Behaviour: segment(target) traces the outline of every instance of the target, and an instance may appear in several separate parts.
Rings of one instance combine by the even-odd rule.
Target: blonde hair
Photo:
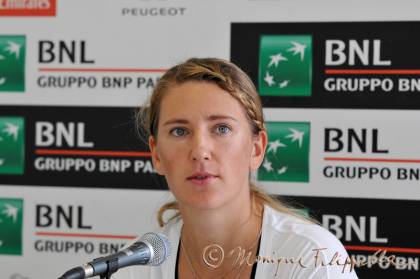
[[[149,104],[139,110],[136,117],[138,128],[144,127],[147,136],[153,136],[157,142],[158,138],[158,125],[159,121],[160,105],[164,96],[172,86],[178,85],[188,81],[212,82],[227,92],[239,102],[244,109],[254,135],[258,135],[260,131],[265,131],[263,111],[260,99],[255,86],[246,73],[243,72],[239,67],[228,61],[216,58],[192,58],[169,69],[159,80],[149,100]],[[265,204],[279,211],[305,219],[290,207],[270,196],[261,189],[250,183],[250,189],[251,197],[256,200],[260,204]],[[158,223],[162,227],[170,221],[180,216],[178,201],[173,201],[165,204],[160,208],[157,214]],[[166,221],[162,217],[167,210],[174,210],[175,214]]]

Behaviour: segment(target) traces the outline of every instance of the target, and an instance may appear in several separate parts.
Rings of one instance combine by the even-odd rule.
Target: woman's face
[[[160,174],[165,176],[170,189],[180,204],[190,207],[205,209],[217,208],[237,198],[242,198],[249,193],[249,172],[258,168],[263,159],[267,138],[266,133],[262,132],[257,136],[251,132],[251,127],[244,110],[240,103],[227,92],[212,83],[191,81],[172,87],[166,94],[161,102],[157,141],[150,137],[149,142],[152,153],[152,158],[156,171]]]

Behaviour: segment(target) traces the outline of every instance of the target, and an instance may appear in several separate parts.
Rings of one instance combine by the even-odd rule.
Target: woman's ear
[[[267,134],[265,130],[261,130],[258,135],[254,137],[253,142],[253,148],[251,156],[250,166],[250,170],[253,171],[257,170],[259,168],[263,161],[267,144],[268,138]]]
[[[151,151],[151,155],[153,166],[157,173],[161,175],[164,175],[162,168],[161,162],[159,157],[156,143],[155,139],[153,136],[149,136],[149,147]]]

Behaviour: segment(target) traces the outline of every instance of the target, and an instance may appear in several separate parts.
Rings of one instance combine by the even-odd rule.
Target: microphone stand
[[[114,257],[114,258],[106,260],[104,263],[106,266],[106,270],[103,274],[99,274],[100,279],[111,279],[111,275],[118,271],[119,268],[118,263],[118,257]],[[87,278],[85,272],[82,267],[77,267],[68,271],[62,276],[58,279],[82,279]],[[101,259],[104,257],[102,257],[94,259],[92,263],[96,263],[94,262]],[[88,274],[88,278],[92,276],[92,274]]]
[[[100,275],[100,279],[111,279],[111,275],[115,273],[118,269],[118,258],[114,258],[110,260],[108,260],[106,261],[107,269],[106,273]],[[100,259],[102,258],[97,258]]]

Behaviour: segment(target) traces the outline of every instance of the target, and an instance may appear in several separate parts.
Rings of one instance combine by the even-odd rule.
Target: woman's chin
[[[223,206],[223,205],[226,201],[220,197],[213,196],[209,195],[192,195],[188,197],[181,203],[184,203],[187,207],[192,208],[198,210],[210,210],[217,209]]]

